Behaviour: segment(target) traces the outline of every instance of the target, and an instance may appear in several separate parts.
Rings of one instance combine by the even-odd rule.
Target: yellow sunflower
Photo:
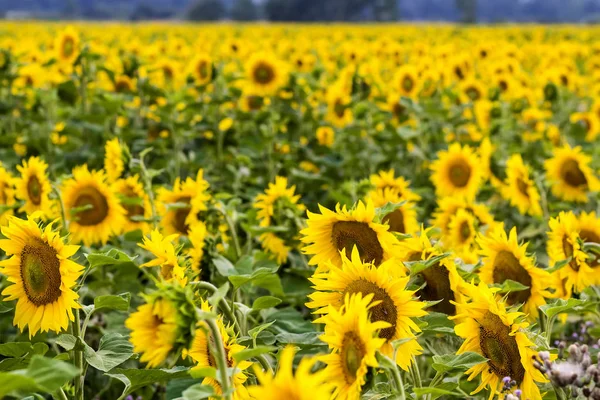
[[[275,179],[275,183],[270,183],[264,193],[257,196],[253,207],[258,210],[257,216],[260,221],[259,225],[262,227],[267,227],[271,225],[271,220],[275,213],[276,209],[280,206],[288,205],[296,208],[300,210],[304,210],[304,206],[298,203],[301,195],[295,195],[295,186],[287,187],[288,182],[286,177],[278,176]]]
[[[183,284],[186,282],[185,273],[185,269],[179,265],[177,253],[172,241],[179,235],[175,234],[165,237],[157,230],[153,230],[149,237],[145,236],[142,244],[138,244],[138,246],[152,253],[155,258],[141,265],[140,267],[149,267],[160,266],[160,277],[166,281],[175,280]]]
[[[228,368],[236,368],[233,377],[233,400],[239,400],[248,399],[247,389],[243,386],[248,378],[244,372],[253,364],[249,361],[235,362],[234,357],[236,354],[246,349],[247,347],[237,344],[235,338],[230,336],[227,329],[224,324],[221,315],[216,321],[221,338],[221,345],[225,351],[225,357]],[[214,351],[212,348],[215,344],[215,339],[212,335],[205,321],[200,321],[194,335],[190,348],[184,354],[185,357],[190,357],[196,365],[193,369],[199,369],[209,367],[217,368]],[[202,383],[210,385],[215,389],[217,395],[222,393],[220,383],[212,378],[205,378]],[[208,312],[213,311],[206,301],[202,301],[201,306],[201,310]]]
[[[114,138],[106,142],[105,146],[105,150],[104,167],[109,182],[113,182],[120,178],[125,168],[123,160],[123,150],[120,143],[118,138]]]
[[[509,200],[512,205],[518,208],[520,213],[535,216],[542,216],[542,210],[540,204],[540,195],[535,183],[530,176],[530,168],[524,163],[520,154],[513,154],[507,162],[506,167],[506,180],[502,190],[502,194],[505,199]]]
[[[585,242],[596,243],[600,243],[600,219],[595,212],[585,213],[587,212],[582,212],[577,218],[580,238]],[[586,263],[594,270],[590,277],[591,284],[600,285],[600,260],[597,254],[589,254],[589,258]]]
[[[552,183],[551,190],[553,195],[566,201],[588,202],[588,192],[595,192],[600,190],[600,182],[589,165],[591,161],[591,157],[582,152],[580,147],[571,148],[568,144],[563,147],[554,149],[553,156],[551,159],[545,161],[544,164],[548,179]]]
[[[78,32],[74,28],[69,26],[57,35],[54,45],[55,50],[57,53],[57,59],[63,62],[72,64],[77,58],[80,52],[80,40]]]
[[[6,225],[10,216],[14,214],[13,207],[16,203],[15,196],[15,192],[13,184],[13,178],[11,175],[0,163],[0,226]]]
[[[399,67],[394,76],[392,82],[392,86],[394,91],[399,93],[403,96],[410,97],[415,97],[420,91],[421,86],[419,81],[417,69],[411,65],[403,65]]]
[[[330,400],[333,387],[329,381],[329,377],[324,369],[319,370],[313,373],[313,368],[317,362],[317,358],[302,358],[294,374],[293,368],[295,351],[294,346],[287,346],[281,352],[276,375],[274,376],[269,372],[259,370],[257,367],[255,372],[259,383],[260,384],[248,387],[248,391],[252,398],[264,400],[279,400],[283,399],[304,400]]]
[[[260,235],[259,240],[263,249],[267,252],[274,256],[275,260],[280,264],[282,264],[286,262],[288,258],[289,252],[293,249],[286,245],[284,240],[280,238],[273,233],[268,232]]]
[[[600,133],[600,120],[596,114],[592,112],[578,112],[570,115],[570,119],[571,123],[579,125],[584,131],[586,135],[585,140],[589,142],[593,142],[597,137]]]
[[[448,234],[441,239],[447,248],[452,248],[456,253],[460,257],[467,263],[477,263],[477,257],[475,252],[478,248],[476,238],[478,231],[478,227],[476,217],[466,209],[459,209],[451,219],[448,225]]]
[[[150,229],[150,225],[145,221],[139,219],[150,219],[152,215],[152,211],[149,197],[144,190],[143,184],[140,182],[138,174],[129,177],[117,180],[112,186],[115,193],[119,196],[121,206],[125,209],[126,215],[123,225],[123,232],[129,232],[140,229],[144,234]]]
[[[398,191],[388,187],[384,189],[379,189],[369,192],[368,197],[377,208],[382,207],[389,203],[395,204],[404,203],[393,211],[382,217],[382,223],[387,224],[390,232],[405,233],[411,234],[418,230],[418,222],[416,216],[416,210],[414,204],[403,198]]]
[[[553,284],[550,274],[546,271],[535,266],[534,258],[526,253],[528,242],[519,245],[516,228],[512,228],[508,236],[503,229],[496,229],[486,237],[479,237],[478,241],[481,247],[483,265],[479,272],[480,280],[488,285],[495,284],[501,284],[508,280],[517,282],[527,287],[527,289],[509,293],[506,298],[507,305],[524,304],[522,309],[532,320],[538,317],[538,307],[545,304],[545,298],[553,295],[546,290]]]
[[[146,363],[149,368],[157,367],[163,363],[171,353],[178,338],[178,323],[177,321],[178,313],[177,309],[169,299],[161,297],[147,297],[147,303],[139,306],[136,312],[132,313],[125,322],[125,326],[131,331],[130,340],[134,347],[134,351],[142,354],[140,360]]]
[[[467,201],[463,198],[455,197],[447,197],[438,200],[438,207],[433,214],[433,225],[441,230],[442,236],[443,238],[447,238],[450,234],[450,224],[453,219],[460,210],[463,209],[467,211],[475,217],[477,225],[479,229],[487,228],[488,230],[498,222],[495,222],[493,216],[486,205]]]
[[[16,166],[21,176],[15,180],[15,196],[19,199],[24,201],[24,205],[19,208],[19,212],[24,212],[31,215],[35,212],[41,212],[44,218],[50,218],[53,213],[53,204],[49,197],[52,190],[50,182],[47,174],[48,164],[38,157],[31,157],[28,161],[24,160],[22,165]]]
[[[593,284],[600,274],[600,269],[590,267],[588,263],[588,257],[581,247],[580,241],[583,240],[580,234],[579,222],[573,213],[571,211],[559,213],[558,217],[550,219],[547,246],[547,251],[550,261],[550,265],[569,259],[569,263],[553,273],[557,280],[558,295],[567,298],[571,296],[572,292],[581,292],[587,287]]]
[[[106,177],[102,171],[89,171],[86,164],[73,169],[73,177],[63,182],[62,191],[66,217],[69,222],[69,230],[75,243],[83,242],[87,246],[97,243],[105,244],[111,236],[120,233],[125,220],[125,211],[120,205],[117,197],[106,182]]]
[[[2,234],[7,238],[0,240],[0,247],[10,258],[0,261],[0,272],[5,275],[10,283],[2,292],[5,301],[17,300],[15,315],[13,322],[22,332],[28,325],[30,338],[39,331],[44,332],[53,331],[58,333],[67,329],[69,322],[74,320],[73,310],[79,309],[78,295],[73,289],[84,268],[69,259],[77,252],[79,246],[65,244],[59,233],[52,230],[52,223],[43,228],[30,216],[26,221],[12,216],[7,226],[2,227]]]
[[[468,146],[462,146],[458,143],[453,143],[447,151],[440,151],[438,154],[438,160],[434,161],[431,166],[432,172],[431,180],[435,186],[436,193],[439,197],[454,196],[461,196],[471,201],[474,200],[479,188],[482,178],[482,171],[479,165],[479,160],[474,150]]]
[[[115,77],[113,84],[113,88],[114,92],[119,93],[130,93],[134,90],[135,86],[135,80],[126,75],[120,75]]]
[[[205,241],[208,235],[206,224],[202,221],[198,221],[190,228],[189,233],[189,239],[192,246],[188,251],[188,255],[190,256],[192,270],[195,272],[201,272],[201,264],[204,254]]]
[[[391,327],[389,323],[384,321],[370,321],[369,311],[376,305],[372,302],[373,294],[369,294],[363,298],[361,293],[350,295],[345,295],[344,304],[338,309],[331,307],[328,313],[314,322],[325,323],[324,334],[319,338],[326,343],[333,352],[318,359],[327,364],[326,371],[331,383],[335,385],[334,397],[341,400],[360,398],[361,388],[365,383],[369,367],[377,367],[378,365],[375,355],[385,342],[385,339],[378,337],[378,330]]]
[[[417,202],[421,200],[421,196],[413,192],[409,186],[411,182],[406,180],[401,176],[396,177],[394,169],[391,169],[387,171],[379,171],[379,173],[370,176],[370,182],[376,190],[379,189],[381,190],[390,189],[397,192],[402,199],[413,202]]]
[[[207,191],[209,184],[203,177],[203,170],[199,170],[195,180],[188,177],[185,181],[181,181],[180,178],[175,179],[172,191],[162,187],[158,190],[157,204],[158,212],[161,218],[161,223],[164,231],[167,235],[175,233],[187,235],[190,227],[198,221],[198,213],[207,210],[207,201],[211,198]]]
[[[190,65],[191,69],[191,74],[195,80],[198,85],[205,85],[212,81],[213,75],[213,62],[211,57],[208,54],[202,53],[199,54],[192,60]]]
[[[314,313],[327,314],[332,307],[338,309],[343,305],[345,296],[350,294],[360,293],[364,296],[373,295],[372,301],[379,303],[371,308],[371,321],[386,321],[390,326],[380,330],[379,337],[386,340],[381,350],[385,355],[393,356],[392,342],[399,339],[413,338],[400,346],[397,352],[396,361],[400,367],[406,370],[412,361],[412,357],[421,353],[422,349],[415,338],[415,332],[421,332],[413,319],[428,314],[424,310],[426,304],[413,298],[415,292],[406,290],[409,278],[398,273],[398,269],[403,267],[393,260],[387,261],[378,267],[373,264],[363,262],[355,246],[349,259],[344,252],[340,252],[342,263],[339,267],[329,262],[327,272],[316,272],[310,280],[314,285],[315,292],[308,296],[310,300],[306,305],[310,308],[316,309]]]
[[[455,326],[455,331],[457,335],[465,340],[457,352],[459,354],[467,352],[476,352],[487,358],[488,361],[474,366],[467,370],[468,380],[472,380],[481,374],[481,383],[471,394],[475,394],[487,387],[491,389],[490,400],[499,395],[504,385],[502,381],[504,377],[509,377],[516,382],[522,393],[522,399],[541,400],[541,394],[535,382],[547,382],[542,373],[534,367],[533,361],[537,354],[534,343],[529,339],[525,330],[528,324],[519,320],[523,313],[517,312],[508,312],[504,303],[498,300],[495,295],[496,289],[491,289],[482,281],[478,286],[472,286],[468,291],[469,302],[457,303],[457,314],[454,318],[459,319],[460,323]]]
[[[252,92],[258,95],[265,96],[269,96],[274,94],[282,87],[287,84],[289,73],[287,66],[282,62],[278,60],[273,56],[267,53],[255,53],[246,63],[245,67],[247,84],[252,88]]]
[[[352,123],[354,119],[351,107],[351,97],[341,85],[335,85],[330,88],[329,87],[326,99],[327,103],[327,111],[326,120],[338,128],[343,128]]]
[[[330,261],[335,265],[339,266],[343,263],[339,252],[345,249],[347,257],[351,254],[352,248],[356,246],[361,257],[365,261],[378,265],[394,257],[394,247],[398,240],[388,231],[390,226],[375,222],[375,210],[373,202],[369,200],[366,204],[360,201],[353,210],[349,210],[344,206],[336,205],[335,212],[319,205],[321,214],[308,212],[307,227],[300,232],[303,236],[301,241],[306,244],[302,252],[313,256],[309,261],[309,265],[317,265],[321,263]]]

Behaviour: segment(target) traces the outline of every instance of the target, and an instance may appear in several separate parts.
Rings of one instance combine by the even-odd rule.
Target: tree
[[[231,12],[231,19],[238,21],[252,21],[257,19],[257,10],[256,6],[252,0],[237,0],[233,6]]]
[[[187,19],[194,21],[214,21],[222,19],[225,15],[226,10],[224,6],[220,0],[199,0],[193,4],[190,8],[187,13]]]
[[[457,7],[461,12],[461,16],[462,22],[467,23],[475,23],[477,20],[477,0],[456,0]]]
[[[394,21],[398,20],[398,5],[396,0],[377,0],[374,5],[374,16],[377,21]]]

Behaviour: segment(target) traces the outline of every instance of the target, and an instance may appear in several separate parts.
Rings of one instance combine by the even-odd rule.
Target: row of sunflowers
[[[500,399],[600,399],[600,216],[599,211],[600,47],[597,28],[572,26],[330,25],[287,25],[79,24],[8,22],[0,24],[0,250],[0,398],[109,399],[423,399],[477,398]]]

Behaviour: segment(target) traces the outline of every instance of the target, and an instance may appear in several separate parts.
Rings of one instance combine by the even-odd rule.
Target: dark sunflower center
[[[209,75],[209,67],[208,63],[204,60],[203,60],[198,63],[197,68],[198,74],[200,78],[204,79],[208,77]]]
[[[506,92],[509,86],[507,81],[503,79],[499,81],[498,84],[502,92]]]
[[[444,267],[438,263],[424,270],[420,274],[426,282],[426,286],[418,291],[418,296],[425,301],[441,301],[428,309],[431,311],[438,312],[450,315],[454,315],[456,311],[455,305],[450,302],[456,300],[451,287],[449,277],[449,271]]]
[[[41,202],[41,194],[42,188],[39,179],[35,175],[30,177],[27,184],[27,189],[29,198],[34,205],[39,205]]]
[[[382,329],[379,333],[379,337],[388,340],[392,339],[395,333],[398,313],[395,305],[392,299],[386,291],[373,283],[363,279],[359,279],[352,282],[348,285],[343,295],[350,294],[361,293],[363,297],[369,294],[374,294],[372,301],[381,301],[379,304],[371,308],[371,321],[384,321],[390,323],[390,327]]]
[[[520,355],[518,345],[514,336],[510,336],[510,328],[504,324],[498,316],[488,311],[481,320],[477,321],[480,326],[479,331],[480,347],[484,356],[489,360],[487,363],[490,368],[498,377],[502,378],[509,376],[519,384],[523,381],[525,374],[525,370],[522,364]]]
[[[128,81],[124,79],[120,79],[115,82],[115,91],[120,93],[127,92],[131,90],[131,87]]]
[[[186,206],[188,207],[184,207],[176,209],[174,213],[173,227],[180,233],[186,235],[189,230],[189,225],[185,222],[191,210],[191,206]],[[191,199],[191,198],[187,196],[185,197],[181,197],[177,202],[182,203],[189,204]]]
[[[62,52],[65,57],[69,57],[73,54],[75,45],[74,41],[72,37],[67,37],[63,40],[62,47]]]
[[[464,79],[464,73],[461,67],[457,66],[454,68],[454,72],[457,78],[461,80]]]
[[[475,87],[468,87],[465,91],[468,97],[473,101],[479,100],[481,98],[481,94],[479,90]]]
[[[61,283],[60,262],[57,256],[56,250],[44,242],[38,239],[32,243],[25,245],[21,253],[20,270],[20,274],[25,292],[29,300],[37,306],[53,303],[61,296]]]
[[[264,62],[259,62],[255,67],[253,73],[253,77],[256,82],[260,84],[265,85],[270,83],[274,80],[275,76],[275,72],[272,65],[268,64]]]
[[[74,208],[83,208],[75,213],[76,222],[80,225],[87,226],[96,225],[104,221],[108,215],[109,209],[108,203],[106,198],[99,190],[94,187],[89,186],[83,188],[78,194],[74,204]]]
[[[564,162],[560,168],[560,172],[561,176],[566,183],[570,186],[575,187],[583,186],[587,185],[587,179],[584,174],[581,170],[577,161],[573,159],[569,159]]]
[[[582,118],[577,122],[586,132],[590,130],[591,125],[590,121],[586,118]]]
[[[587,242],[600,243],[600,237],[596,232],[586,229],[582,229],[580,232],[580,236],[584,242]]]
[[[501,284],[509,279],[528,287],[528,289],[509,293],[507,299],[510,305],[518,303],[525,303],[531,295],[531,287],[532,281],[531,277],[525,268],[520,263],[513,253],[505,250],[503,250],[496,255],[493,266],[493,282]]]
[[[468,221],[463,221],[460,226],[460,230],[459,231],[463,242],[468,240],[471,236],[471,229],[469,224]]]
[[[528,186],[526,182],[521,178],[519,176],[516,181],[517,187],[520,193],[524,195],[525,197],[529,197],[528,190]]]
[[[360,367],[362,360],[366,353],[365,345],[355,332],[347,332],[344,336],[341,348],[340,355],[342,362],[342,369],[344,373],[344,377],[347,383],[351,384],[355,382],[357,377],[357,373]]]
[[[402,81],[402,87],[405,92],[409,92],[413,90],[414,84],[413,78],[409,76],[405,76]]]
[[[383,260],[383,250],[376,233],[367,223],[352,221],[339,221],[333,224],[331,237],[333,245],[340,251],[344,250],[349,258],[355,245],[363,262],[372,262],[376,265],[380,265]]]
[[[392,212],[388,214],[383,218],[382,222],[389,224],[389,231],[393,232],[406,233],[406,230],[404,222],[404,216],[401,209],[397,209]]]
[[[164,66],[162,67],[163,75],[167,80],[171,80],[173,78],[174,74],[174,72],[170,66]]]
[[[342,118],[344,116],[346,107],[342,103],[339,99],[335,101],[334,108],[334,113],[340,118]]]
[[[566,258],[572,257],[574,253],[574,249],[572,244],[569,241],[567,237],[563,237],[562,241],[563,251],[565,255]],[[570,261],[569,265],[574,271],[578,272],[579,270],[579,266],[576,260],[574,259]]]
[[[405,116],[407,111],[406,107],[399,103],[395,103],[393,107],[393,113],[397,119],[401,119]]]
[[[136,204],[121,204],[126,211],[127,216],[129,220],[133,221],[133,217],[140,216],[144,215],[144,209],[142,205]],[[137,194],[131,187],[127,187],[124,194],[127,199],[131,200],[138,199]]]
[[[450,167],[449,172],[449,178],[453,185],[457,187],[464,187],[468,184],[471,173],[471,169],[469,165],[465,160],[459,159],[454,162]]]
[[[254,95],[249,95],[247,98],[247,104],[249,109],[252,110],[258,110],[262,107],[263,103],[262,97]]]

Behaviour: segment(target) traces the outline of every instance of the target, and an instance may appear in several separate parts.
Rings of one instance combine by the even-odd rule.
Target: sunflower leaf
[[[103,308],[124,311],[128,311],[131,298],[131,294],[128,292],[117,295],[105,295],[96,297],[94,300],[95,309],[96,311]]]
[[[450,253],[444,253],[433,257],[427,260],[423,260],[410,262],[408,261],[404,263],[410,271],[411,275],[415,275],[432,266],[436,264],[450,255]]]
[[[475,352],[467,352],[460,354],[449,354],[437,356],[433,356],[432,368],[439,372],[444,373],[456,369],[465,370],[487,361],[487,358]]]
[[[203,384],[196,384],[192,386],[183,391],[182,396],[182,400],[199,400],[211,397],[215,395],[215,392],[213,387],[209,385]]]
[[[189,369],[184,367],[176,367],[171,369],[115,369],[108,373],[106,375],[116,379],[124,383],[125,387],[123,392],[124,396],[130,393],[137,389],[160,382],[165,382],[176,379],[190,378]]]
[[[270,346],[257,346],[257,347],[240,351],[233,355],[234,361],[239,362],[244,361],[257,356],[260,355],[275,351],[278,347]]]
[[[253,302],[252,308],[255,312],[256,311],[277,306],[279,304],[283,301],[282,300],[276,297],[272,296],[263,296],[258,298]]]
[[[86,360],[90,365],[99,370],[105,372],[109,371],[130,358],[133,354],[133,346],[126,337],[118,333],[111,332],[101,338],[98,351],[94,351],[91,347],[86,344],[84,350],[84,356]]]
[[[459,385],[453,382],[446,382],[434,387],[413,388],[414,393],[419,396],[430,395],[428,398],[432,400],[436,399],[442,396],[464,397],[464,395],[453,390]]]
[[[502,283],[501,284],[497,283],[489,286],[493,287],[500,288],[499,293],[506,293],[526,290],[529,289],[529,286],[526,286],[518,282],[508,279],[507,279]]]
[[[540,310],[548,317],[546,318],[552,318],[559,314],[564,313],[573,312],[580,313],[582,312],[596,310],[599,304],[599,303],[595,301],[585,300],[571,298],[567,300],[562,299],[558,299],[553,303],[547,304],[540,306]]]

